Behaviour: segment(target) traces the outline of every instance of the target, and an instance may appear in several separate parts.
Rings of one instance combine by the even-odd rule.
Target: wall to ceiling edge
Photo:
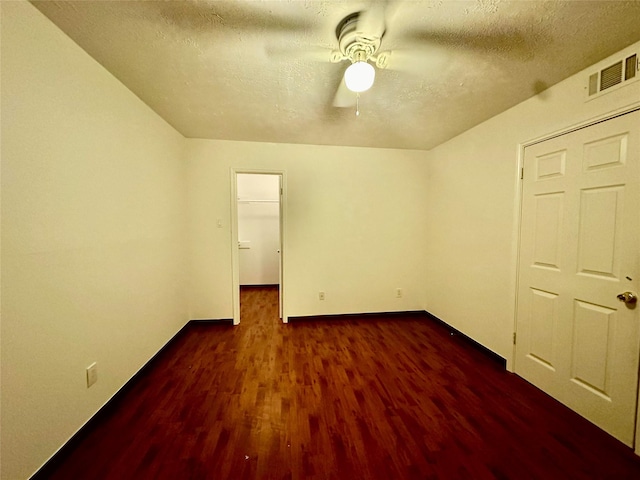
[[[426,244],[427,272],[424,299],[427,310],[508,360],[509,368],[513,351],[512,336],[514,329],[515,273],[517,263],[519,175],[518,158],[519,145],[631,105],[640,101],[640,81],[636,81],[586,102],[587,76],[633,53],[640,53],[640,43],[636,43],[501,114],[433,149],[427,159],[427,182],[426,221],[429,226],[429,239]]]

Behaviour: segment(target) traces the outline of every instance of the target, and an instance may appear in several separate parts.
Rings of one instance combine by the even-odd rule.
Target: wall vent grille
[[[621,61],[602,70],[600,76],[601,81],[600,84],[600,89],[601,91],[609,88],[622,82],[622,61]]]
[[[587,92],[589,98],[597,95],[611,88],[631,80],[639,78],[638,73],[640,67],[637,54],[633,54],[605,68],[598,72],[592,73],[588,78]]]

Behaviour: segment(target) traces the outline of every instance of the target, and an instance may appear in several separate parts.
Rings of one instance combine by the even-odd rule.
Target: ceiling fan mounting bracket
[[[362,61],[367,61],[373,57],[380,47],[381,41],[380,37],[358,30],[358,20],[361,13],[357,12],[348,16],[339,23],[336,32],[339,45],[339,51],[333,51],[331,61],[336,62],[349,59],[351,62]]]

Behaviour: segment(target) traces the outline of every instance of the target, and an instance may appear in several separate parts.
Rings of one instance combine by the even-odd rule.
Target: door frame
[[[514,201],[514,226],[512,234],[512,273],[510,284],[513,310],[512,311],[514,340],[512,348],[511,356],[507,361],[507,371],[515,373],[516,350],[518,299],[521,237],[523,192],[523,182],[522,175],[524,163],[525,148],[564,135],[640,110],[640,100],[626,106],[589,119],[518,144],[517,149],[517,164],[515,184],[516,190]],[[639,374],[636,398],[636,413],[634,447],[634,453],[640,457],[640,376]]]
[[[280,235],[279,247],[280,251],[279,264],[280,277],[279,292],[280,314],[283,323],[288,323],[288,318],[285,298],[285,261],[286,243],[285,239],[286,225],[286,200],[287,196],[286,179],[286,170],[234,168],[233,166],[230,171],[230,187],[231,196],[230,200],[231,212],[231,248],[232,270],[232,293],[233,315],[233,325],[238,325],[240,322],[240,290],[239,267],[238,234],[237,184],[237,174],[244,174],[273,175],[280,177],[280,190],[279,213]]]

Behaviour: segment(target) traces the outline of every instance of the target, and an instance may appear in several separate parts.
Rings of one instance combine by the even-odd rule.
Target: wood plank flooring
[[[276,289],[268,287],[242,289],[240,326],[196,324],[164,351],[118,403],[59,464],[49,479],[536,479],[640,479],[640,460],[626,447],[504,368],[444,326],[424,316],[361,317],[280,324]]]

